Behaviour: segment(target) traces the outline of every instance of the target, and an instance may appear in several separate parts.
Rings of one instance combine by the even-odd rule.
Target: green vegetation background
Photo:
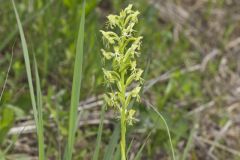
[[[213,59],[204,72],[199,71],[193,72],[181,72],[185,69],[202,63],[204,55],[201,50],[194,46],[183,28],[175,35],[176,24],[159,18],[159,12],[155,5],[146,0],[135,1],[131,0],[87,0],[86,5],[86,13],[83,70],[81,97],[82,101],[88,98],[102,94],[104,90],[101,55],[102,41],[99,30],[105,27],[106,16],[111,13],[117,13],[131,2],[141,13],[137,29],[143,37],[142,54],[139,60],[140,67],[147,70],[145,78],[147,84],[151,84],[159,75],[167,74],[166,80],[162,80],[144,92],[141,103],[135,104],[134,108],[138,110],[138,121],[134,126],[129,128],[129,143],[134,137],[132,153],[136,152],[150,132],[152,133],[144,149],[143,156],[148,159],[157,159],[161,157],[171,157],[167,132],[162,121],[150,111],[146,104],[148,101],[155,105],[166,119],[172,136],[173,143],[177,157],[182,157],[186,147],[187,142],[191,142],[191,134],[194,129],[194,124],[200,117],[188,114],[191,110],[216,98],[209,91],[213,84],[205,85],[206,81],[214,77],[218,71],[219,59]],[[81,15],[81,0],[24,0],[15,2],[22,21],[30,55],[35,54],[39,67],[39,71],[43,95],[43,112],[47,152],[47,157],[57,158],[64,145],[67,133],[67,127],[74,59],[79,22]],[[11,57],[13,51],[13,59],[6,86],[0,104],[0,153],[10,144],[25,135],[7,136],[7,132],[20,121],[32,117],[30,98],[19,34],[13,9],[10,1],[0,0],[0,86],[3,87]],[[77,150],[74,155],[75,159],[89,159],[93,153],[95,145],[98,124],[92,125],[86,124],[79,130],[76,145]],[[107,119],[111,124],[103,126],[102,153],[106,147],[112,134],[113,128],[117,120],[111,112]],[[212,8],[221,8],[225,5],[221,0],[212,4],[210,0],[200,16],[207,22]],[[229,25],[224,28],[225,34],[217,45],[221,50],[234,30],[234,26]],[[99,118],[101,107],[97,107],[92,111],[85,110],[82,116],[86,119]],[[36,155],[35,151],[18,151],[13,147],[8,154],[23,156]],[[228,116],[215,118],[216,123],[222,126],[227,122]],[[191,147],[191,157],[200,157],[197,148]],[[33,148],[37,148],[34,142],[36,136],[30,135],[29,140]],[[205,40],[201,37],[197,38],[201,42]],[[176,4],[182,2],[176,0]],[[232,68],[236,67],[234,62]]]

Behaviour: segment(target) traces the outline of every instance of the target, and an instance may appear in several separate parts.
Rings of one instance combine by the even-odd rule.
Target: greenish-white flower
[[[143,37],[139,36],[136,36],[136,30],[133,29],[138,21],[138,15],[141,14],[137,11],[132,10],[133,5],[128,5],[128,7],[121,11],[119,15],[112,15],[107,16],[107,25],[110,30],[106,31],[101,30],[102,35],[105,46],[106,44],[106,49],[101,50],[103,57],[110,66],[108,69],[103,68],[103,70],[105,81],[110,87],[110,93],[105,94],[104,98],[108,106],[113,107],[118,111],[121,118],[124,113],[126,117],[126,121],[129,125],[133,125],[134,116],[136,111],[132,109],[128,109],[128,106],[131,100],[135,99],[140,102],[140,95],[141,85],[143,81],[142,77],[143,70],[137,67],[137,61],[136,56],[140,55],[141,42]],[[129,91],[129,88],[133,83],[136,87]],[[117,33],[113,32],[117,30]]]

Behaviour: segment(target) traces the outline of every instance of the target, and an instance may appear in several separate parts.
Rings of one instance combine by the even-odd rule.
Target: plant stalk
[[[126,160],[126,150],[125,152],[126,148],[126,138],[125,140],[126,136],[126,118],[125,107],[122,108],[121,117],[121,139],[120,143],[121,147],[121,160]]]
[[[121,152],[121,160],[126,160],[126,110],[127,108],[126,103],[125,92],[126,88],[125,87],[125,83],[124,76],[125,72],[123,71],[121,74],[121,81],[122,89],[121,93],[124,98],[122,102],[121,118],[121,138],[120,142]]]

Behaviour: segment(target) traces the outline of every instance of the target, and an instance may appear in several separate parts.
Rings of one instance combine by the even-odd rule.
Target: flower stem
[[[124,71],[122,72],[121,73],[121,81],[122,89],[121,93],[124,98],[122,102],[121,119],[121,138],[120,142],[121,152],[121,160],[126,160],[126,108],[127,110],[126,101],[125,94],[126,88],[125,83],[125,79],[124,74],[125,76],[125,71]]]
[[[126,118],[125,107],[122,108],[121,117],[121,139],[120,143],[121,147],[121,160],[126,160],[126,150],[125,152],[126,144],[126,139],[125,141],[126,135]]]

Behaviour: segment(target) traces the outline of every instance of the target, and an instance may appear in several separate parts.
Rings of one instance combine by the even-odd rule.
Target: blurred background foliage
[[[139,66],[146,70],[145,77],[146,86],[142,98],[142,103],[133,105],[138,111],[138,121],[134,126],[129,128],[128,142],[134,139],[130,155],[136,153],[147,135],[152,132],[143,152],[142,159],[167,159],[171,158],[168,137],[162,121],[149,108],[147,104],[151,103],[160,111],[167,121],[170,129],[176,154],[178,159],[223,159],[239,159],[240,136],[239,124],[240,68],[239,44],[240,28],[240,4],[238,0],[205,0],[201,1],[189,0],[113,0],[88,0],[86,4],[86,13],[83,74],[81,101],[81,105],[87,105],[89,98],[94,102],[100,100],[105,87],[103,82],[102,65],[100,50],[103,46],[99,30],[105,28],[106,16],[111,13],[117,13],[131,2],[141,13],[136,30],[143,36],[142,54],[139,58]],[[79,22],[81,15],[81,0],[21,0],[16,2],[18,11],[23,24],[27,41],[31,55],[35,54],[39,65],[39,69],[44,97],[44,113],[47,154],[50,159],[56,159],[60,157],[66,139],[68,114],[70,101],[71,84],[76,41]],[[13,52],[12,62],[5,88],[0,103],[0,154],[5,152],[7,147],[11,146],[6,155],[7,159],[36,157],[36,136],[30,133],[18,134],[9,134],[11,128],[21,125],[32,124],[32,116],[30,99],[23,58],[15,17],[10,1],[0,0],[0,86],[3,87]],[[84,111],[76,144],[75,159],[90,159],[94,149],[101,107],[97,105]],[[107,112],[103,133],[102,152],[108,143],[113,130],[114,125],[117,121],[112,112]]]

